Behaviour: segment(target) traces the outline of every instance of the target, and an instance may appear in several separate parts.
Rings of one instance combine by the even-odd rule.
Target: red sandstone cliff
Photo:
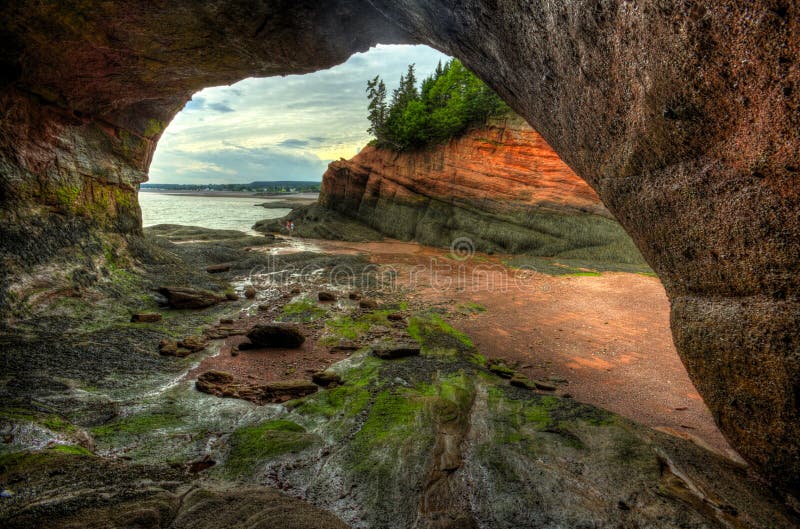
[[[641,256],[625,233],[601,203],[596,193],[563,162],[539,134],[519,118],[513,116],[491,122],[447,143],[416,152],[400,153],[368,146],[351,160],[341,160],[331,163],[323,179],[319,205],[354,219],[384,235],[404,240],[414,240],[434,246],[448,246],[457,239],[468,238],[476,250],[635,264],[644,264]],[[313,236],[336,238],[352,237],[346,223],[333,223],[329,215],[313,208],[306,211],[296,211],[291,214],[311,231],[324,215],[325,230],[308,232]]]
[[[528,211],[532,208],[544,208],[559,211],[587,212],[610,217],[595,192],[564,163],[539,134],[518,117],[494,121],[444,145],[416,152],[400,153],[368,146],[352,159],[332,162],[324,176],[320,205],[345,213],[357,211],[361,202],[384,199],[396,202],[416,202],[425,197],[462,207],[477,207],[486,212]]]

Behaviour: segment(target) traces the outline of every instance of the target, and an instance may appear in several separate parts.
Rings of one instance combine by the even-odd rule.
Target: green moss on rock
[[[230,437],[231,450],[225,464],[225,469],[229,474],[240,475],[251,473],[258,464],[289,453],[298,453],[316,444],[320,440],[317,436],[306,432],[302,426],[287,420],[270,420],[257,425],[244,427],[237,430]]]

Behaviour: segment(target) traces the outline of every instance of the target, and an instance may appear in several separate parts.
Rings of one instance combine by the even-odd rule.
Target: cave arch
[[[135,188],[144,181],[156,142],[168,122],[197,89],[247,77],[309,72],[342,62],[352,53],[378,43],[425,43],[463,60],[539,131],[574,171],[588,181],[632,237],[663,282],[670,297],[673,337],[688,371],[732,445],[761,472],[795,493],[800,490],[800,196],[798,189],[800,125],[800,14],[795,1],[675,0],[590,0],[518,3],[493,0],[338,0],[331,2],[248,1],[204,2],[182,0],[166,3],[136,2],[4,4],[0,65],[0,162],[3,218],[0,247],[3,256],[2,307],[12,307],[14,278],[89,239],[96,229],[136,236],[141,228]]]

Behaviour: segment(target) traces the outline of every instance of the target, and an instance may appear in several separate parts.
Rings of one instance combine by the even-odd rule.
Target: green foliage
[[[462,133],[471,126],[484,122],[488,117],[508,113],[510,109],[497,95],[458,60],[454,58],[444,66],[440,64],[432,75],[423,80],[418,90],[413,63],[409,67],[407,73],[401,77],[398,88],[393,91],[391,103],[386,103],[386,86],[378,75],[367,83],[368,106],[370,125],[368,131],[375,136],[377,146],[400,151],[409,150],[445,141]]]

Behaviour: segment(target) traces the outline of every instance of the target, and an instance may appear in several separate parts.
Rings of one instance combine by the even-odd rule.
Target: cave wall
[[[799,121],[800,8],[795,0],[641,0],[576,0],[572,2],[487,0],[425,0],[251,1],[99,2],[77,1],[3,3],[0,36],[0,172],[0,252],[3,264],[0,304],[9,305],[18,277],[46,259],[30,249],[43,248],[52,255],[85,239],[82,233],[112,232],[135,235],[139,229],[135,192],[146,172],[159,133],[195,90],[248,77],[306,72],[328,67],[377,42],[422,42],[459,57],[499,92],[595,190],[632,237],[663,281],[672,302],[672,326],[677,348],[691,376],[729,440],[754,467],[789,491],[800,491],[800,250]]]

